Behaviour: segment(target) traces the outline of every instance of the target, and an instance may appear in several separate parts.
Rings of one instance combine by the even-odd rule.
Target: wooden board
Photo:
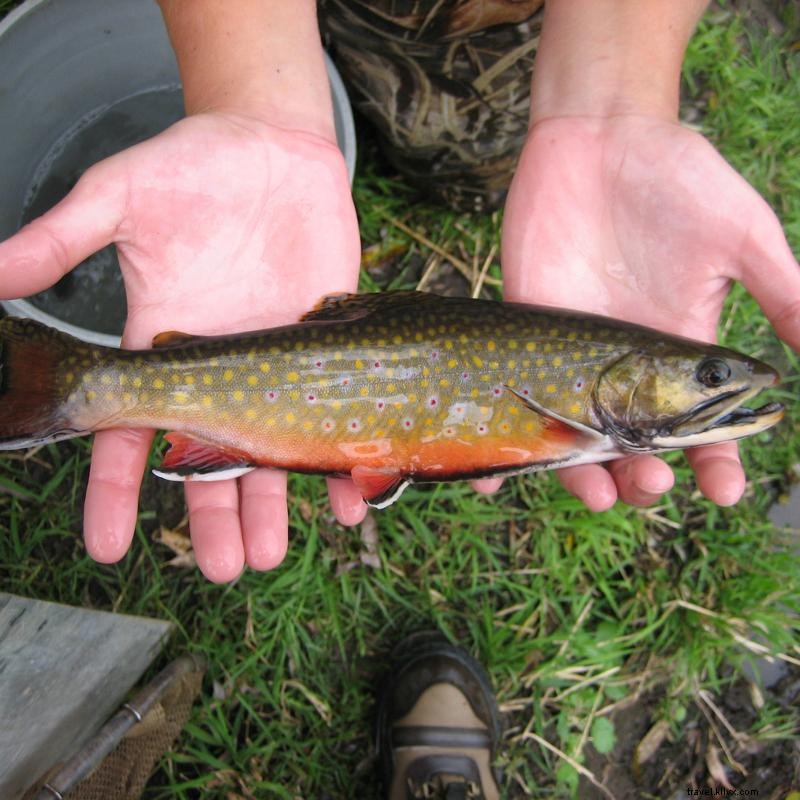
[[[74,754],[89,736],[116,710],[132,687],[155,658],[173,627],[169,622],[84,609],[24,598],[0,592],[0,799],[14,800],[55,764]]]

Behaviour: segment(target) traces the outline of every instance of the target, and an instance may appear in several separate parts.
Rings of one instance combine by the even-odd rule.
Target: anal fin
[[[403,477],[399,470],[392,468],[371,467],[362,465],[355,465],[351,471],[351,478],[368,505],[377,508],[383,508],[392,504],[402,493],[409,483]]]
[[[232,448],[225,448],[217,446],[180,432],[170,432],[163,437],[171,445],[164,457],[160,468],[152,471],[159,477],[174,481],[216,481],[236,478],[256,468],[247,454]]]

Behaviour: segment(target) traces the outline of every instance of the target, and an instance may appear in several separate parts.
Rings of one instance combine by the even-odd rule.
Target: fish
[[[90,345],[28,319],[0,319],[0,449],[25,448],[113,428],[164,428],[170,446],[155,474],[171,480],[217,480],[239,476],[259,466],[351,478],[368,504],[381,508],[394,502],[408,484],[499,476],[609,460],[635,453],[683,449],[751,436],[775,426],[785,413],[775,401],[755,409],[743,405],[781,379],[770,365],[729,349],[590,314],[507,302],[439,296],[420,291],[327,296],[297,323],[261,331],[222,336],[198,336],[172,331],[156,335],[151,350],[124,350]]]

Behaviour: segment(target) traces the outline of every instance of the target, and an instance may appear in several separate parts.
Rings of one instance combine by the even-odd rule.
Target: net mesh
[[[189,716],[193,702],[200,692],[202,680],[202,671],[192,671],[175,680],[156,705],[126,735],[95,771],[68,794],[69,800],[134,800],[140,796],[159,759],[171,748],[184,726]]]

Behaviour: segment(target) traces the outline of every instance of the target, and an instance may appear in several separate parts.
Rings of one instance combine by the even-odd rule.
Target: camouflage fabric
[[[327,47],[331,50],[356,108],[377,125],[392,163],[431,196],[462,209],[487,210],[497,207],[503,200],[527,131],[531,72],[541,26],[543,0],[319,0],[320,22]]]

